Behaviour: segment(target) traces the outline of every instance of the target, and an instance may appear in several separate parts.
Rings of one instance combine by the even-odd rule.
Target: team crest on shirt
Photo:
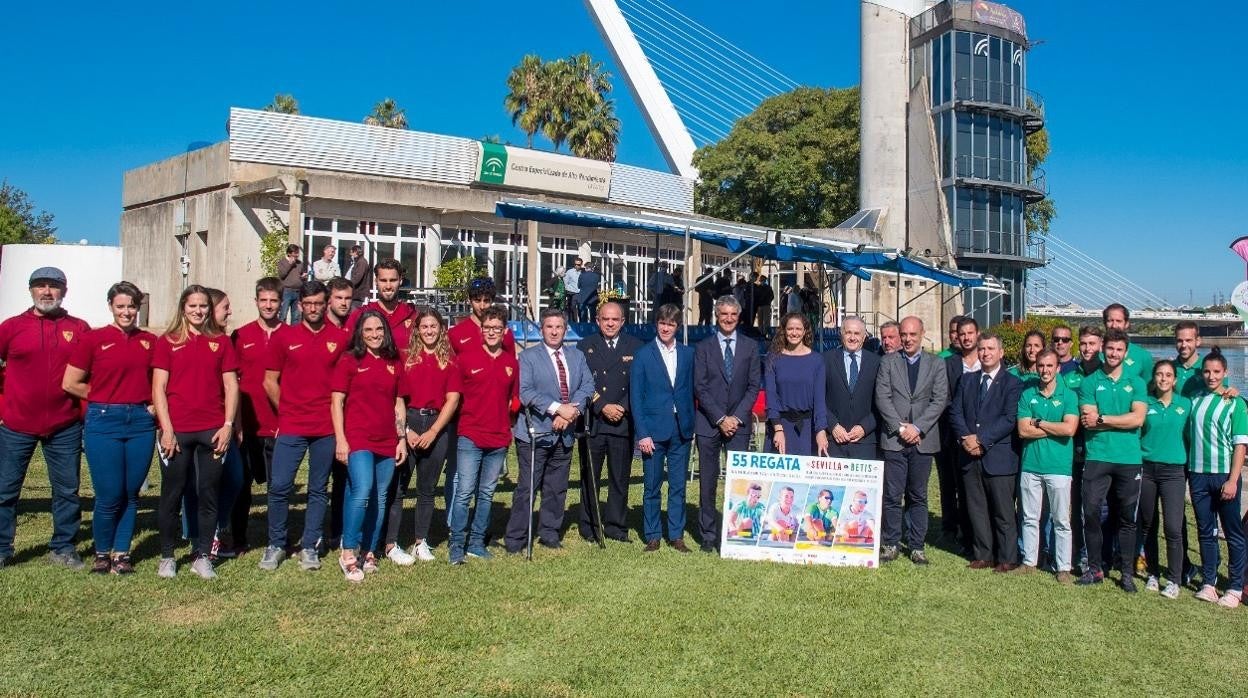
[[[214,341],[208,341],[207,344],[211,352],[216,352],[219,347],[219,343]]]
[[[505,369],[507,376],[510,377],[513,375],[513,371],[512,367],[508,366]]]
[[[1132,386],[1128,385],[1123,387],[1123,391],[1129,393],[1133,391],[1133,390]]]
[[[149,341],[145,339],[140,339],[139,341],[141,345],[145,350],[148,350],[152,347]]]
[[[1062,401],[1060,400],[1053,400],[1051,404],[1056,407],[1060,407],[1062,405]]]
[[[1129,366],[1133,366],[1135,362],[1133,359],[1128,358],[1124,360],[1124,363]]]
[[[1185,412],[1184,408],[1180,407],[1176,407],[1175,410],[1176,414],[1183,415]]]
[[[337,342],[327,341],[326,346],[327,350],[332,353],[332,352],[336,351],[338,344]]]
[[[67,342],[72,342],[74,337],[74,332],[70,330],[63,330],[62,335],[63,339]]]
[[[404,327],[410,329],[413,323],[413,318],[409,318],[405,320],[404,321]]]

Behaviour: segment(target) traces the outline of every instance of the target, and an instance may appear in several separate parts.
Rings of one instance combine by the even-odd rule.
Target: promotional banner
[[[479,164],[477,181],[486,184],[551,193],[563,193],[586,198],[607,199],[610,191],[611,169],[610,163],[558,154],[542,152],[490,143],[478,142]]]
[[[720,555],[726,559],[767,560],[792,563],[877,567],[878,563],[883,477],[883,461],[783,455],[729,451]]]

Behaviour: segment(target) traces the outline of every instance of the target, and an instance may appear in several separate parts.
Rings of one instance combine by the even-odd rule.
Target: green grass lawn
[[[1170,694],[1239,695],[1248,687],[1248,665],[1242,660],[1248,610],[1228,611],[1194,600],[1189,589],[1175,602],[1144,591],[1131,597],[1109,584],[1090,589],[1059,586],[1047,573],[1023,577],[968,570],[958,556],[929,546],[931,566],[919,569],[903,559],[878,570],[796,566],[728,561],[697,552],[685,556],[669,549],[643,556],[640,543],[591,547],[571,530],[561,552],[537,548],[533,563],[512,556],[453,568],[445,564],[445,544],[438,548],[439,561],[405,569],[386,564],[361,585],[346,584],[330,557],[320,572],[304,573],[288,561],[274,574],[257,570],[258,551],[219,565],[220,580],[204,583],[183,566],[176,581],[156,579],[155,490],[141,502],[137,575],[123,578],[57,570],[42,562],[50,529],[46,472],[36,457],[19,511],[16,564],[0,572],[0,693],[50,695],[188,693],[500,695],[775,695]],[[80,553],[90,553],[90,486],[84,470]],[[496,500],[494,532],[500,531],[512,488],[507,483]],[[640,463],[635,465],[632,518],[640,520]],[[262,538],[262,507],[253,512],[252,542]]]

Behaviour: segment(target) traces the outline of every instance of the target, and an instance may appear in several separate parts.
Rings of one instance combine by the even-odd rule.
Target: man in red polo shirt
[[[240,424],[243,437],[241,448],[244,466],[243,486],[231,513],[231,529],[234,534],[234,545],[240,550],[246,547],[246,529],[252,502],[251,482],[259,484],[267,482],[271,466],[277,427],[277,417],[264,388],[264,381],[273,339],[278,328],[283,326],[278,313],[281,301],[281,285],[277,277],[264,277],[255,284],[255,297],[258,319],[235,330],[231,337],[240,365]]]
[[[37,268],[29,280],[32,308],[0,324],[0,361],[7,362],[3,392],[5,397],[0,428],[0,553],[0,569],[14,553],[17,504],[35,446],[41,444],[52,490],[53,531],[47,557],[49,563],[78,571],[85,566],[75,549],[75,537],[81,518],[78,492],[82,444],[82,425],[78,400],[61,389],[65,369],[73,350],[90,328],[85,322],[66,313],[61,306],[67,287],[66,275],[56,267]]]
[[[480,351],[484,345],[481,328],[483,315],[487,309],[495,307],[496,287],[491,279],[482,277],[470,281],[466,290],[470,302],[471,312],[448,331],[448,338],[454,352],[458,355],[468,351]],[[508,328],[502,338],[502,348],[506,353],[515,354],[515,338]]]
[[[449,562],[453,565],[463,564],[466,555],[478,558],[493,557],[485,548],[485,538],[489,522],[493,494],[511,441],[511,417],[519,401],[519,368],[515,354],[503,350],[501,339],[506,328],[505,313],[499,306],[485,309],[482,315],[483,346],[480,351],[462,351],[457,358],[462,380],[463,398],[459,420],[454,501],[450,506]],[[475,497],[476,503],[470,532],[468,512]]]
[[[306,452],[309,462],[306,517],[299,556],[300,567],[305,570],[320,569],[317,544],[321,536],[328,498],[327,483],[334,457],[335,439],[330,414],[331,380],[334,364],[349,342],[349,334],[325,322],[327,291],[323,283],[309,280],[300,289],[301,322],[278,330],[274,338],[264,381],[265,392],[278,414],[278,434],[275,441],[268,495],[268,544],[259,563],[261,570],[275,570],[285,556],[289,502],[298,468]]]
[[[411,335],[415,329],[417,312],[411,304],[401,301],[398,297],[398,292],[403,280],[404,272],[402,265],[396,259],[384,259],[377,264],[374,270],[377,300],[362,306],[352,313],[347,324],[348,332],[353,331],[356,323],[363,312],[370,309],[379,311],[389,324],[397,347],[405,350],[409,345]]]
[[[335,459],[332,466],[329,488],[330,495],[328,533],[321,548],[337,547],[342,531],[344,495],[347,483],[347,472],[345,463]],[[329,294],[326,322],[347,332],[349,336],[355,324],[347,325],[351,318],[354,288],[347,278],[337,277],[326,283]]]
[[[347,279],[341,277],[337,277],[327,282],[326,286],[329,294],[326,321],[341,329],[345,329],[352,313],[352,297],[353,287]]]

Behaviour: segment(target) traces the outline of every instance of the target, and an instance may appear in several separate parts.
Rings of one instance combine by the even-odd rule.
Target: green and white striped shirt
[[[1191,417],[1189,422],[1190,438],[1189,470],[1194,473],[1213,474],[1225,474],[1230,473],[1234,448],[1236,444],[1248,444],[1248,411],[1243,400],[1237,397],[1229,400],[1224,399],[1222,395],[1205,390],[1193,399]]]

